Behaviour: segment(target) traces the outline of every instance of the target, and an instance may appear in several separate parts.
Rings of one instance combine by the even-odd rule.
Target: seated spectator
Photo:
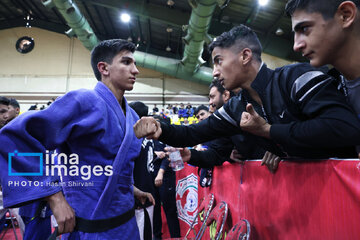
[[[178,114],[178,110],[177,105],[176,103],[173,107],[173,114]]]
[[[188,118],[185,117],[183,121],[182,125],[186,125],[184,126],[190,125],[189,120],[188,122]]]
[[[180,118],[183,117],[187,117],[188,116],[185,107],[184,109],[184,104],[182,103],[181,102],[180,107],[178,110],[178,115]]]
[[[29,112],[31,110],[38,110],[38,105],[37,107],[38,103],[37,103],[34,105],[30,106],[29,110],[28,108]]]

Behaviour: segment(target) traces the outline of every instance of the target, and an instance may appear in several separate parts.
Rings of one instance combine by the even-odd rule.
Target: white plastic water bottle
[[[173,171],[178,171],[184,168],[184,163],[183,161],[180,153],[179,150],[174,149],[169,155],[170,161],[170,166],[172,167]]]

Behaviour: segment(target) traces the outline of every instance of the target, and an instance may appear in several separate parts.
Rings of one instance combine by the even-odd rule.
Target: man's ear
[[[223,98],[224,102],[227,102],[230,98],[230,92],[227,90],[226,89],[223,93]]]
[[[245,48],[241,51],[240,58],[242,59],[240,59],[244,66],[245,65],[246,65],[251,62],[252,58],[252,53],[251,49],[247,48]]]
[[[15,111],[18,116],[20,112],[20,108],[16,107],[18,108],[15,108]]]
[[[357,11],[357,8],[353,1],[346,1],[344,2],[342,2],[339,6],[336,13],[336,16],[340,16],[339,17],[342,23],[343,28],[347,28],[351,26],[355,20]]]
[[[99,71],[102,75],[107,76],[109,73],[108,68],[108,64],[105,62],[98,62],[97,67]]]

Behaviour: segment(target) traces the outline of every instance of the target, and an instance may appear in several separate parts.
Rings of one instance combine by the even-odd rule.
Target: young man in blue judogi
[[[98,82],[93,90],[82,89],[70,92],[58,99],[45,110],[25,113],[9,123],[0,133],[0,159],[1,183],[3,187],[5,207],[13,207],[29,203],[33,201],[44,201],[48,203],[58,223],[58,234],[64,234],[65,239],[140,239],[134,215],[134,192],[137,197],[144,200],[150,195],[133,188],[133,173],[134,159],[138,156],[142,140],[135,137],[132,125],[138,120],[137,114],[129,107],[123,93],[132,90],[138,73],[133,53],[135,49],[134,44],[121,40],[107,40],[98,44],[91,53],[91,64]],[[57,175],[61,168],[61,180]],[[57,160],[52,156],[57,154]]]

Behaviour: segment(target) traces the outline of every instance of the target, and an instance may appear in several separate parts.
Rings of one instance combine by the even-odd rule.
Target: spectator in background
[[[191,107],[190,107],[186,109],[187,111],[188,118],[189,117],[193,117],[194,115],[194,109]]]
[[[155,203],[156,201],[154,212],[154,234],[155,240],[161,239],[162,233],[162,227],[161,206],[163,207],[166,217],[167,224],[171,237],[174,238],[180,237],[180,229],[178,216],[177,212],[176,201],[176,177],[175,173],[169,165],[168,159],[165,154],[164,149],[166,145],[159,141],[155,140],[154,142],[155,146],[156,159],[155,159],[153,164],[154,168],[153,175],[155,186]],[[153,117],[159,120],[170,123],[169,118],[163,119],[157,116]]]
[[[185,104],[181,103],[179,109],[178,110],[178,114],[179,118],[184,117],[182,118],[187,117],[187,113],[185,107],[184,109],[184,105]]]
[[[170,114],[174,114],[174,112],[173,108],[171,104],[168,104],[167,110],[169,113]]]
[[[17,101],[13,98],[9,99],[5,97],[0,96],[0,129],[11,121],[19,115],[20,107]],[[10,209],[10,214],[14,215],[18,222],[20,227],[21,233],[24,237],[25,225],[22,218],[19,213],[19,208],[14,208]],[[0,196],[1,200],[1,207],[3,207],[3,199],[2,192]],[[0,192],[1,190],[1,185],[0,187]],[[28,240],[26,239],[24,238],[24,240]]]
[[[20,112],[20,106],[17,100],[13,98],[10,99],[9,108],[9,112],[8,110],[9,117],[8,121],[10,121],[18,116],[19,116]]]
[[[189,102],[188,105],[187,104],[186,109],[187,117],[192,117],[194,114],[194,109],[193,109],[191,104]]]
[[[185,117],[183,122],[182,125],[186,125],[184,126],[190,125],[190,124],[187,117]]]
[[[173,114],[178,114],[178,108],[176,103],[173,107]]]
[[[194,112],[195,117],[197,118],[199,122],[205,119],[211,115],[209,111],[209,108],[204,105],[200,105],[199,108],[198,106]]]
[[[8,98],[1,96],[0,97],[0,129],[7,123],[9,116],[8,116],[10,100]]]
[[[31,110],[38,110],[38,105],[37,107],[38,103],[35,103],[35,105],[30,106],[29,110],[28,108],[29,112]]]
[[[200,179],[199,182],[201,187],[208,187],[211,185],[212,181],[212,176],[213,168],[211,167],[206,167],[208,168],[203,168],[199,169],[199,175]],[[204,105],[200,105],[199,107],[195,109],[194,114],[198,120],[200,122],[204,120],[210,116],[212,114],[209,112],[209,108],[208,108]],[[212,141],[211,141],[196,145],[193,150],[200,151],[205,151],[211,147],[212,143]],[[183,149],[181,152],[182,156],[184,156],[184,152],[189,154],[190,150],[188,149]],[[189,161],[187,158],[183,157],[184,159],[183,158],[184,163]],[[197,164],[195,164],[195,166],[200,166]]]
[[[215,110],[212,112],[214,112],[222,107],[230,98],[234,96],[234,93],[227,90],[225,90],[225,89],[218,80],[213,80],[209,87],[209,103],[210,109]]]
[[[142,144],[139,157],[135,160],[134,169],[134,185],[139,189],[149,195],[144,204],[135,197],[135,213],[136,219],[140,234],[140,240],[152,240],[153,219],[154,211],[154,206],[156,203],[153,197],[155,192],[155,188],[153,182],[151,172],[153,172],[152,162],[156,156],[154,150],[154,144],[153,140],[144,138]],[[148,108],[143,102],[138,101],[128,104],[138,114],[139,118],[144,116],[148,116]]]
[[[47,101],[47,106],[50,106],[55,100],[55,98],[51,98],[51,99],[48,103]]]
[[[159,111],[159,109],[158,109],[156,104],[154,104],[153,113],[154,114],[158,113]]]

